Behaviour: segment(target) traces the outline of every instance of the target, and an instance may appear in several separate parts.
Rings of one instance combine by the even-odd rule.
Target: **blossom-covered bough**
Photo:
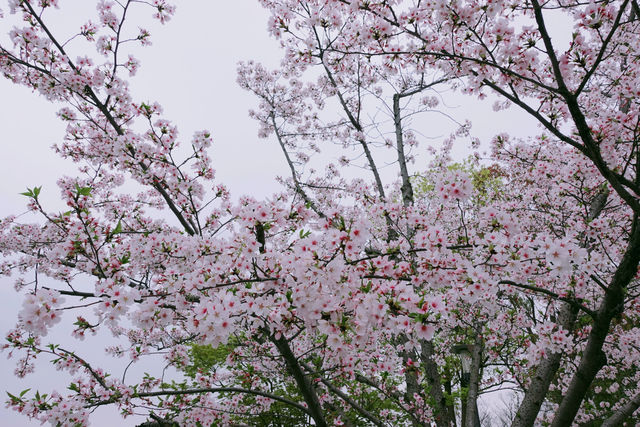
[[[65,43],[47,23],[48,8],[64,6],[64,1],[11,0],[3,13],[20,15],[24,22],[10,32],[12,46],[0,46],[0,72],[15,83],[29,86],[51,101],[64,103],[58,116],[67,123],[67,134],[56,150],[80,164],[81,176],[58,181],[67,212],[51,212],[41,204],[39,186],[24,193],[42,221],[26,225],[13,216],[0,221],[3,274],[15,274],[25,301],[15,329],[8,333],[4,351],[17,358],[17,375],[26,375],[47,359],[72,377],[69,387],[48,393],[13,393],[8,402],[15,410],[54,425],[87,425],[94,408],[115,404],[124,415],[143,413],[154,425],[305,425],[448,426],[456,424],[458,400],[466,408],[464,426],[473,424],[478,395],[498,389],[514,389],[520,403],[508,421],[514,426],[583,424],[597,419],[607,426],[636,421],[640,398],[638,363],[640,352],[638,265],[640,261],[640,137],[640,26],[638,1],[467,1],[261,0],[271,13],[270,32],[282,42],[284,56],[280,70],[270,71],[252,62],[239,65],[239,84],[256,95],[260,103],[252,115],[278,144],[289,167],[284,193],[259,201],[247,196],[234,203],[223,185],[215,181],[210,157],[212,135],[199,131],[185,147],[158,104],[131,99],[126,78],[139,67],[128,46],[149,43],[149,32],[128,23],[131,8],[149,7],[156,18],[165,23],[175,10],[163,1],[97,1],[98,17]],[[439,107],[438,87],[452,87],[471,95],[496,97],[496,108],[521,108],[543,129],[525,142],[502,134],[495,137],[483,166],[450,162],[451,144],[469,138],[469,126],[464,122],[426,166],[410,172],[413,157],[421,154],[420,116]],[[157,354],[181,373],[172,379],[150,373],[135,383],[91,364],[80,340],[104,328],[115,336],[108,353],[124,359],[123,366]],[[47,333],[63,316],[75,318],[76,348],[49,343]],[[461,390],[454,347],[465,343],[472,356],[469,386]],[[553,14],[571,27],[568,44],[556,46],[547,20]],[[384,169],[397,168],[398,182],[385,182]],[[352,167],[365,165],[367,175],[353,178]],[[344,150],[335,164],[321,154]]]

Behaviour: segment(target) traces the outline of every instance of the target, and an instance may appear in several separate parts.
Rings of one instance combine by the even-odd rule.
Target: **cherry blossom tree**
[[[53,425],[86,425],[94,408],[114,404],[124,416],[143,413],[150,425],[458,425],[472,426],[479,394],[509,388],[520,398],[513,426],[635,422],[640,400],[637,366],[639,350],[640,175],[639,166],[640,9],[636,1],[565,2],[297,0],[260,0],[271,13],[269,31],[283,43],[283,61],[277,71],[249,61],[239,65],[238,84],[256,95],[259,104],[250,114],[260,123],[260,134],[276,143],[288,166],[282,193],[260,200],[247,196],[235,200],[215,177],[212,161],[212,132],[200,131],[186,144],[157,103],[133,99],[126,79],[140,66],[129,47],[149,44],[150,33],[129,22],[132,8],[146,8],[164,24],[175,11],[165,0],[97,2],[98,18],[85,24],[65,43],[47,22],[49,8],[64,6],[62,1],[10,0],[4,14],[21,16],[23,24],[10,31],[12,46],[0,46],[0,69],[5,77],[63,105],[58,114],[68,128],[56,151],[79,163],[79,177],[62,177],[58,183],[67,212],[53,212],[42,203],[40,186],[24,192],[40,222],[24,223],[15,216],[0,221],[1,274],[14,276],[25,301],[14,329],[8,332],[4,351],[16,360],[16,374],[24,377],[46,360],[71,376],[69,387],[45,393],[10,393],[8,403],[15,410]],[[440,87],[495,101],[495,109],[520,108],[542,129],[524,140],[498,133],[486,157],[476,154],[466,163],[452,162],[453,144],[476,144],[468,122],[459,120],[440,150],[426,147],[420,125],[441,103]],[[124,372],[111,373],[91,362],[80,341],[103,329],[113,334],[106,353],[122,360]],[[127,379],[127,365],[160,356],[175,377],[151,373],[138,380]],[[62,346],[46,338],[62,317],[75,319],[76,348]],[[566,46],[558,46],[549,17],[560,17],[572,30]],[[468,385],[462,382],[455,350],[464,347],[472,357]]]

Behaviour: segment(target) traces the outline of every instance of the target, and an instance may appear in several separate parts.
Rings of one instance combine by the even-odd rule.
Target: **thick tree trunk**
[[[512,423],[512,427],[532,427],[548,392],[549,387],[560,365],[562,353],[552,353],[544,358],[536,368],[535,376],[532,379],[521,403],[515,418]],[[558,324],[565,330],[572,330],[577,318],[578,310],[577,306],[564,302],[557,315]],[[604,187],[599,192],[591,201],[587,219],[590,222],[599,216],[606,205],[609,195],[609,191],[608,187]],[[582,246],[588,247],[587,241]]]
[[[543,359],[536,368],[535,374],[530,383],[518,410],[515,418],[512,423],[512,427],[531,427],[533,425],[547,394],[551,382],[555,376],[560,364],[562,353],[551,353]],[[558,323],[566,330],[571,330],[575,322],[577,315],[576,309],[568,303],[562,303],[558,315]]]
[[[433,359],[433,343],[422,339],[421,344],[421,352],[420,356],[425,376],[429,384],[429,392],[431,399],[435,403],[433,410],[437,427],[448,427],[455,424],[450,415],[447,405],[447,401],[442,389],[442,383],[440,374],[437,365]]]
[[[455,408],[452,400],[447,401],[443,395],[440,400],[444,399],[445,405],[447,409],[447,414],[448,420],[451,424],[450,425],[454,427],[457,427],[456,423]],[[444,383],[444,390],[447,395],[451,396],[452,392],[451,380],[448,376]]]
[[[466,405],[467,409],[465,423],[466,427],[479,427],[479,417],[477,405],[477,401],[479,394],[479,383],[481,379],[481,366],[483,349],[482,340],[479,334],[479,330],[476,330],[476,336],[474,345],[472,347],[472,359],[469,382],[469,386]]]
[[[623,312],[626,289],[631,280],[637,275],[640,261],[640,227],[638,227],[638,218],[637,213],[634,218],[628,245],[624,255],[608,287],[603,300],[599,308],[584,352],[576,371],[556,413],[551,427],[565,427],[571,425],[595,376],[606,363],[606,356],[602,349],[609,332],[612,319]]]

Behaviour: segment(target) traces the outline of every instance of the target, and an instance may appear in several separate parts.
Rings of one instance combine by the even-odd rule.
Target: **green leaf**
[[[304,238],[308,237],[311,233],[311,231],[307,231],[305,232],[302,228],[299,233],[300,237],[300,238]]]
[[[37,198],[41,191],[42,186],[37,186],[32,189],[28,187],[26,192],[19,193],[19,194],[32,198]]]
[[[6,392],[10,399],[12,403],[17,403],[23,401],[20,398],[8,392]]]
[[[121,221],[119,220],[115,228],[112,232],[111,234],[112,236],[118,234],[122,232],[122,228]]]
[[[92,188],[90,187],[80,187],[80,186],[76,184],[75,189],[77,194],[83,196],[90,196]]]
[[[20,193],[19,194],[29,197],[35,197],[35,196],[31,189],[28,189],[28,191]]]

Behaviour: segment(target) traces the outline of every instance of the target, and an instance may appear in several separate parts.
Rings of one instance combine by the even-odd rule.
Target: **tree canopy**
[[[257,96],[257,106],[249,112],[289,165],[279,195],[233,198],[214,174],[215,131],[202,130],[185,142],[156,102],[133,99],[127,81],[140,65],[129,52],[132,46],[149,44],[150,34],[131,18],[132,9],[148,9],[162,24],[170,20],[175,8],[163,0],[97,1],[97,17],[83,25],[70,40],[60,40],[47,20],[49,9],[71,7],[62,0],[10,0],[3,13],[23,18],[10,34],[11,45],[0,47],[0,72],[15,84],[25,85],[61,107],[57,116],[68,125],[56,152],[79,163],[79,175],[57,181],[67,212],[54,212],[41,203],[41,186],[23,192],[40,221],[27,224],[16,215],[0,220],[0,274],[13,275],[24,300],[15,328],[7,333],[4,351],[16,360],[16,374],[26,376],[47,360],[70,375],[70,385],[51,391],[9,393],[8,403],[14,410],[52,425],[87,425],[95,408],[112,404],[125,416],[143,413],[149,425],[229,425],[474,426],[479,395],[501,389],[517,395],[517,408],[508,418],[512,426],[618,425],[638,422],[640,333],[640,223],[640,8],[637,1],[353,0],[259,0],[270,13],[269,33],[282,43],[282,62],[274,71],[250,60],[238,66],[238,85]],[[490,154],[455,163],[450,150],[459,143],[477,146],[466,120],[437,149],[429,148],[421,129],[424,113],[442,108],[442,88],[493,101],[495,109],[520,108],[542,130],[526,139],[499,133],[490,143]],[[88,361],[82,339],[104,328],[115,337],[105,352],[123,361],[122,371],[111,372]],[[139,381],[126,378],[127,365],[158,356],[176,375],[150,372]],[[47,333],[64,317],[77,319],[68,333],[79,340],[73,348],[49,341]],[[468,353],[470,363],[463,373],[459,353]],[[549,25],[551,15],[564,21],[562,30]],[[554,40],[559,31],[568,32],[566,46]],[[394,180],[382,172],[394,167]]]

